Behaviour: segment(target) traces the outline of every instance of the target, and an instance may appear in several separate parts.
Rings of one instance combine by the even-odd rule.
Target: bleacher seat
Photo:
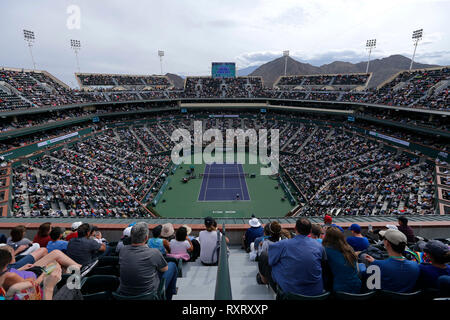
[[[119,257],[117,256],[105,256],[100,258],[99,257],[99,261],[96,267],[113,266],[117,266],[119,263]]]
[[[121,295],[116,292],[112,292],[112,295],[113,299],[118,300],[166,300],[165,289],[165,280],[163,277],[160,281],[159,287],[156,293],[152,293],[139,295],[135,296],[127,296]]]
[[[102,266],[100,267],[96,266],[89,272],[88,276],[101,275],[110,275],[119,277],[120,275],[120,270],[118,266],[110,265],[105,265],[107,266]]]
[[[296,294],[288,292],[283,292],[281,288],[277,285],[277,291],[276,300],[292,300],[313,301],[318,301],[327,300],[330,296],[330,292],[326,292],[320,295],[314,296],[310,296],[298,294]]]
[[[421,297],[422,295],[422,291],[420,290],[410,293],[402,293],[385,290],[379,290],[378,295],[382,300],[390,299],[391,300],[400,300],[404,301],[415,300]]]
[[[372,299],[375,295],[377,291],[372,291],[365,293],[357,294],[339,291],[335,292],[334,292],[333,296],[338,300],[345,300],[360,301],[364,301]]]
[[[83,278],[81,285],[81,291],[83,295],[84,300],[108,300],[112,299],[111,293],[116,291],[120,284],[120,281],[118,277],[110,275],[96,275]]]
[[[177,277],[180,278],[182,277],[182,275],[183,259],[180,258],[176,259],[178,258],[169,257],[165,257],[165,260],[168,262],[174,262],[177,266],[177,272],[178,270]]]

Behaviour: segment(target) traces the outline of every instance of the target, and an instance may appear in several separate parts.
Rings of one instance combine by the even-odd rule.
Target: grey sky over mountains
[[[413,30],[424,28],[424,38],[417,50],[416,61],[429,64],[450,65],[450,23],[447,16],[450,11],[450,1],[400,0],[367,1],[363,0],[280,0],[276,1],[258,0],[245,1],[237,0],[193,0],[177,1],[129,0],[125,1],[113,0],[0,0],[0,27],[2,31],[0,55],[0,66],[24,68],[32,68],[30,55],[23,37],[23,29],[34,30],[36,38],[33,51],[38,69],[49,71],[70,85],[75,86],[74,73],[76,69],[75,56],[70,47],[70,39],[81,40],[80,63],[82,72],[126,73],[137,74],[160,74],[160,66],[157,51],[164,50],[163,71],[183,75],[208,75],[212,61],[236,61],[239,69],[264,63],[281,56],[283,50],[289,50],[292,58],[318,66],[336,61],[358,62],[367,60],[366,40],[377,38],[377,47],[372,53],[372,58],[380,58],[395,54],[411,57],[413,49],[411,35]],[[80,10],[80,29],[69,29],[66,22],[73,16],[66,10],[75,4]]]

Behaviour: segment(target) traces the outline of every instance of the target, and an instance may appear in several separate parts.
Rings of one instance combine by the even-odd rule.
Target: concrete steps
[[[142,146],[148,153],[148,154],[152,154],[152,153],[148,147],[140,138],[133,129],[131,126],[129,129],[132,134]]]
[[[147,124],[142,128],[148,132],[150,136],[152,136],[154,140],[159,144],[164,151],[168,151],[167,150],[157,137],[151,132],[147,126]]]
[[[256,283],[257,263],[248,259],[248,254],[240,248],[230,248],[229,263],[230,276],[233,300],[275,300],[275,294],[272,289],[265,285],[259,285]],[[203,266],[198,258],[195,262],[183,263],[183,277],[177,279],[178,294],[173,296],[173,300],[214,300],[217,272],[217,266]]]
[[[217,266],[203,266],[199,258],[194,262],[183,263],[183,277],[177,279],[178,294],[173,296],[173,300],[214,300],[214,296],[217,273]]]
[[[318,130],[319,128],[316,126],[315,126],[313,131],[310,135],[301,145],[297,150],[295,153],[297,154],[300,153],[300,152],[309,142]]]
[[[229,261],[230,269],[230,275],[233,300],[275,300],[275,294],[271,288],[265,285],[259,285],[256,281],[256,275],[258,271],[258,263],[254,261],[250,261],[248,253],[239,248],[231,248],[230,251]]]

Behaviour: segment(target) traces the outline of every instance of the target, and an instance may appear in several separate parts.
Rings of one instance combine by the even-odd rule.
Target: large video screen
[[[213,62],[212,65],[212,77],[215,78],[232,78],[236,77],[236,67],[235,63],[225,62],[221,63],[217,62]]]

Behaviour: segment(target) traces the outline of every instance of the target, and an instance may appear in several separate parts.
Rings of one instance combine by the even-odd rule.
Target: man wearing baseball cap
[[[391,291],[403,293],[412,292],[415,288],[417,280],[419,276],[419,265],[415,262],[408,260],[402,255],[406,247],[407,242],[407,238],[401,231],[390,229],[382,231],[378,234],[382,237],[384,246],[389,254],[389,258],[385,260],[376,260],[367,254],[366,259],[371,265],[376,265],[380,268],[381,284],[381,289]]]
[[[71,229],[72,233],[71,233],[66,236],[66,241],[70,241],[73,238],[78,238],[78,234],[77,231],[78,227],[82,225],[82,222],[80,221],[76,222],[75,222],[71,225]]]
[[[353,248],[355,252],[359,252],[364,250],[368,248],[369,247],[369,243],[368,239],[361,234],[361,227],[357,224],[352,224],[349,229],[351,231],[352,235],[352,236],[347,237],[347,241],[349,245]]]
[[[429,240],[426,244],[423,250],[424,252],[431,261],[431,263],[423,263],[419,264],[420,272],[418,283],[420,288],[428,288],[439,289],[438,280],[440,276],[450,276],[450,267],[446,264],[450,262],[450,250],[449,246],[440,241],[436,240]]]

